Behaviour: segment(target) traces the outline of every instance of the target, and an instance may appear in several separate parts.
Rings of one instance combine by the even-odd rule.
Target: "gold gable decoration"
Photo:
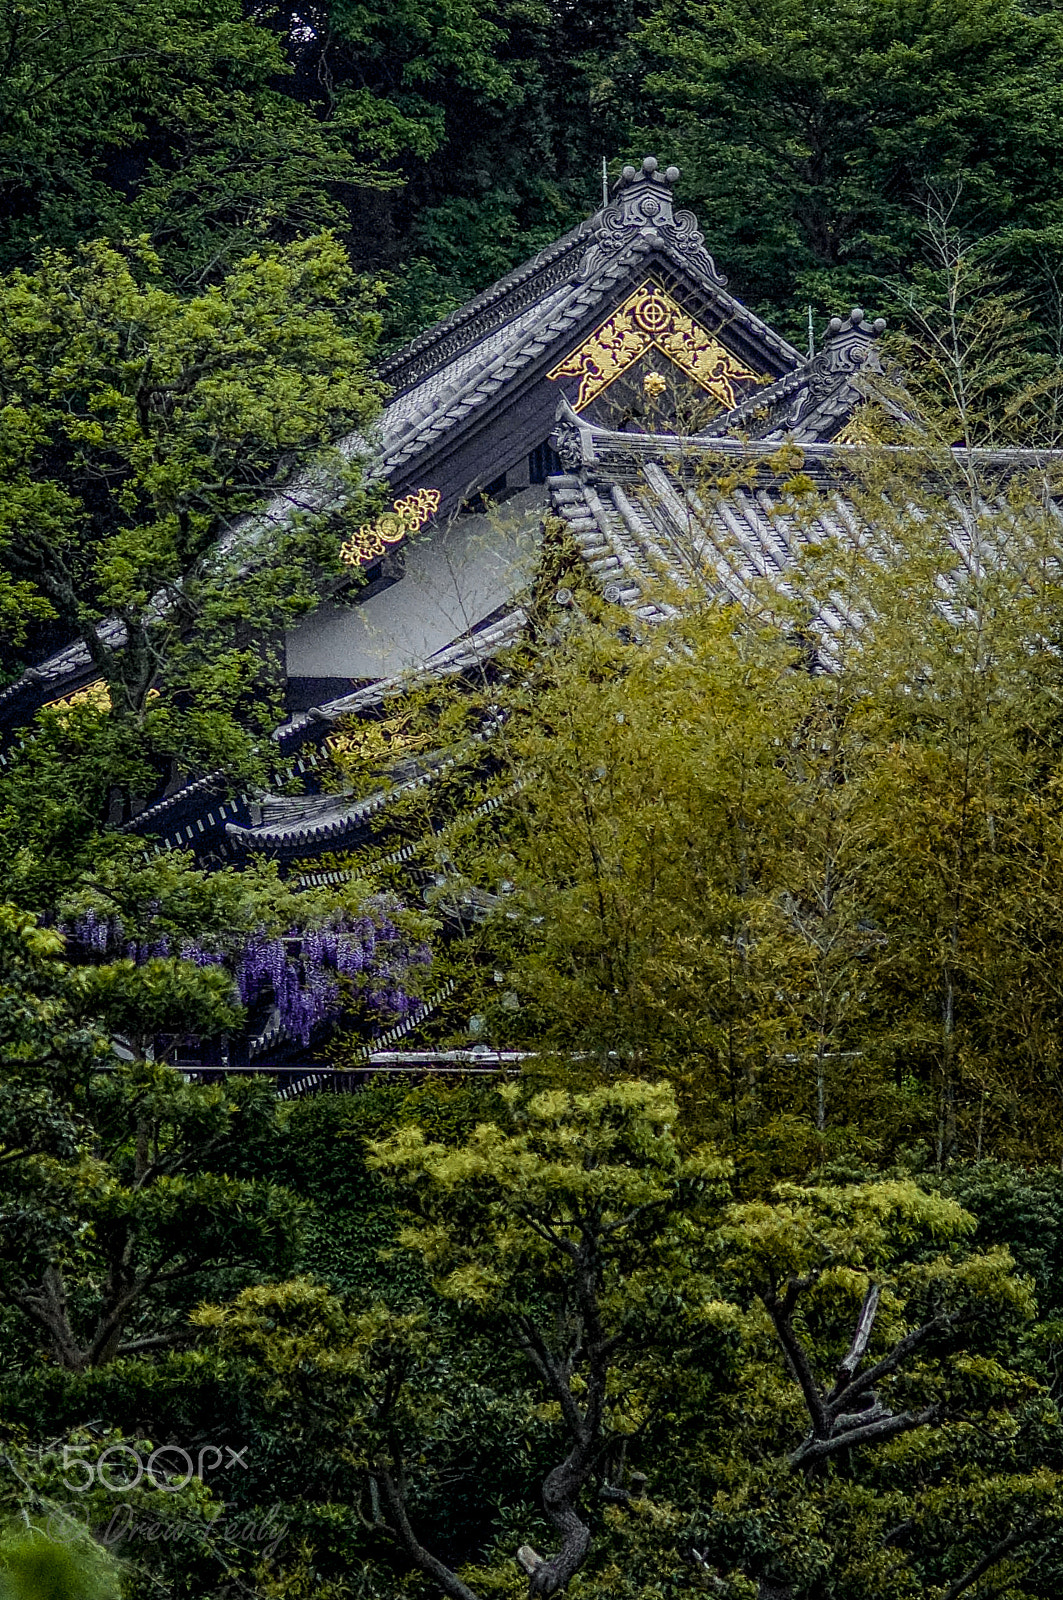
[[[110,711],[112,704],[109,687],[102,677],[94,680],[80,689],[47,702],[45,709],[64,711],[83,705],[98,711]]]
[[[43,709],[64,712],[80,706],[86,706],[95,711],[105,712],[112,710],[112,700],[107,682],[101,677],[93,680],[80,689],[47,702]],[[147,696],[148,701],[160,698],[160,691],[155,688],[149,688]]]
[[[862,414],[864,409],[862,404],[856,407],[843,426],[830,442],[835,444],[866,445],[882,441],[876,439],[873,429],[869,428],[866,416]]]
[[[387,546],[398,543],[425,525],[438,510],[441,500],[440,492],[436,489],[422,488],[415,492],[395,500],[390,511],[384,513],[372,522],[361,525],[340,548],[340,558],[345,564],[356,566],[385,553]]]
[[[749,368],[682,310],[665,291],[650,283],[645,283],[579,347],[549,372],[549,378],[577,377],[581,382],[574,409],[581,410],[627,369],[651,346],[656,347],[729,410],[740,402],[735,384],[763,381],[762,377]]]
[[[360,772],[368,766],[376,766],[418,753],[428,748],[433,740],[430,732],[417,732],[412,713],[406,713],[355,725],[345,731],[332,734],[324,743],[329,754],[341,760],[345,758],[356,763]]]

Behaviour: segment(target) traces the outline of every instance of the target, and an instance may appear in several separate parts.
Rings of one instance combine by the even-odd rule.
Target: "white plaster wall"
[[[401,580],[359,605],[343,606],[327,603],[286,635],[287,669],[289,676],[368,679],[392,676],[430,657],[503,604],[528,577],[537,554],[542,517],[549,499],[544,486],[538,485],[513,495],[490,514],[465,514],[415,537],[405,547],[406,573]]]

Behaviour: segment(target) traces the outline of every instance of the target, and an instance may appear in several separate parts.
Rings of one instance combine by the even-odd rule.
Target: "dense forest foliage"
[[[42,0],[6,0],[0,10],[0,267],[30,264],[42,246],[68,248],[88,238],[145,235],[164,260],[171,283],[185,289],[211,281],[253,243],[334,227],[358,269],[388,282],[385,339],[398,343],[578,221],[599,203],[603,157],[611,169],[651,148],[684,168],[683,188],[737,294],[802,344],[810,303],[819,319],[860,301],[889,309],[884,280],[905,281],[919,263],[926,203],[948,207],[958,228],[988,240],[1034,301],[1043,338],[1057,338],[1063,236],[1057,187],[1063,22],[1058,6],[1004,0],[852,1],[826,8],[799,0],[714,0],[700,4],[622,0],[435,1],[377,6],[334,0],[307,5],[74,0],[60,10]]]
[[[719,0],[261,5],[252,0],[0,0],[0,604],[5,682],[55,644],[81,643],[100,670],[96,693],[46,710],[2,752],[0,821],[0,1594],[6,1600],[582,1596],[584,1600],[990,1600],[1050,1600],[1063,1589],[1063,799],[1059,488],[1052,466],[1004,481],[941,446],[1057,438],[1063,234],[1055,174],[1063,124],[1063,9],[1013,0]],[[152,851],[120,828],[168,783],[196,773],[221,791],[266,780],[280,703],[279,630],[314,604],[340,525],[373,505],[361,459],[333,447],[380,411],[374,360],[593,211],[607,170],[650,149],[683,167],[683,190],[735,292],[791,337],[859,298],[894,316],[913,454],[904,470],[869,420],[857,500],[879,544],[812,542],[786,605],[754,593],[743,612],[662,589],[672,619],[649,640],[603,594],[550,522],[521,645],[481,679],[409,695],[331,744],[332,779],[367,794],[408,749],[451,747],[445,780],[389,813],[387,846],[335,861],[331,888]],[[284,1103],[266,1078],[194,1083],[160,1059],[159,1041],[192,1031],[208,1044],[273,1011],[304,1044],[335,1023],[327,1068],[358,1066],[366,1043],[431,989],[447,994],[431,1025],[438,1047],[507,1046],[525,1059],[513,1077],[393,1083]],[[830,672],[812,673],[808,620],[825,594],[845,618]],[[816,498],[797,452],[776,459],[798,524]],[[964,573],[942,568],[943,529],[959,514],[972,536]]]

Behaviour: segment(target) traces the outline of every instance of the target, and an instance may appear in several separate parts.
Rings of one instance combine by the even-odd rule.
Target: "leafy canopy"
[[[380,395],[366,363],[376,321],[338,243],[321,235],[241,260],[220,283],[186,299],[162,285],[157,257],[145,245],[127,253],[98,242],[71,256],[51,252],[35,272],[15,272],[0,287],[0,548],[6,587],[0,584],[0,614],[17,643],[27,604],[52,618],[56,642],[75,642],[85,651],[103,686],[82,705],[44,715],[44,748],[28,751],[7,782],[11,805],[30,816],[27,792],[70,792],[63,770],[74,763],[91,782],[74,782],[62,823],[81,832],[104,819],[110,790],[148,796],[174,769],[261,775],[266,755],[258,740],[279,721],[281,676],[275,641],[285,621],[314,603],[321,573],[336,567],[338,519],[358,513],[359,460],[341,456],[334,442],[369,425]]]
[[[42,249],[72,250],[89,239],[108,238],[113,244],[144,234],[160,250],[170,281],[192,292],[264,241],[284,242],[343,219],[335,186],[381,183],[383,174],[355,159],[340,135],[285,89],[292,69],[266,11],[231,0],[121,0],[72,0],[58,12],[44,0],[3,0],[0,16],[0,271],[30,264]]]

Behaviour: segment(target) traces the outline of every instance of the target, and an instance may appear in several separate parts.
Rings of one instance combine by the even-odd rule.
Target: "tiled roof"
[[[27,690],[33,690],[38,700],[45,702],[93,671],[93,661],[85,643],[77,642],[23,673],[20,678],[0,690],[0,706],[15,699]],[[102,643],[117,649],[125,642],[125,628],[121,623],[113,622],[102,625],[99,631]]]
[[[381,364],[380,373],[398,395],[419,384],[425,375],[447,364],[455,354],[478,341],[524,306],[536,303],[554,286],[571,276],[570,256],[580,260],[587,249],[587,237],[599,227],[600,211],[585,220],[467,302],[392,354]],[[506,310],[500,314],[497,307],[504,302]]]
[[[542,307],[556,288],[597,282],[606,261],[640,239],[667,252],[694,280],[719,291],[727,284],[705,247],[693,215],[674,209],[672,191],[680,175],[674,166],[662,172],[655,158],[646,157],[640,169],[625,167],[606,205],[426,332],[383,362],[380,373],[400,397],[432,375],[456,366],[466,353],[521,316],[527,308]],[[759,319],[726,294],[719,297],[725,311],[747,325],[789,365],[799,360],[798,353]]]
[[[668,616],[676,590],[689,581],[691,550],[724,592],[745,603],[765,580],[785,593],[794,551],[810,531],[806,518],[799,530],[771,490],[738,491],[706,508],[686,472],[693,454],[707,461],[737,451],[747,458],[774,450],[784,436],[807,443],[810,465],[867,393],[866,372],[878,370],[872,335],[860,311],[832,322],[823,351],[809,361],[729,295],[690,213],[673,211],[671,191],[678,173],[647,158],[640,172],[627,167],[610,204],[391,358],[382,371],[398,391],[381,418],[375,475],[401,478],[420,454],[437,448],[522,375],[553,360],[617,293],[653,266],[672,270],[704,296],[721,323],[737,326],[771,356],[783,376],[754,394],[693,441],[653,435],[613,434],[589,424],[562,403],[556,442],[569,472],[550,480],[551,499],[606,595],[648,624]],[[168,847],[222,839],[251,850],[311,850],[359,833],[391,798],[432,779],[447,764],[443,759],[373,795],[218,801],[216,774],[197,779],[163,799],[127,826],[133,832],[155,831]],[[412,674],[378,681],[291,718],[273,736],[296,762],[278,781],[310,770],[323,732],[342,718],[375,715],[389,698],[418,681],[468,672],[518,639],[527,619],[515,599],[511,610],[441,649]],[[86,647],[74,644],[3,693],[49,699],[92,671]],[[823,498],[822,531],[833,534],[851,526],[855,508],[834,488]],[[840,615],[827,606],[821,620],[824,652]],[[113,642],[120,643],[120,625],[110,624]],[[368,447],[352,437],[343,448]]]
[[[905,416],[896,399],[889,397],[881,380],[884,375],[876,340],[886,325],[880,320],[870,323],[860,308],[853,308],[846,319],[834,317],[828,327],[822,349],[771,385],[746,397],[735,409],[714,419],[699,437],[747,436],[777,443],[787,438],[798,444],[830,442],[862,403],[872,397],[899,417]]]
[[[747,608],[763,610],[773,596],[792,599],[794,567],[809,546],[829,542],[865,546],[876,537],[845,484],[862,453],[860,446],[816,443],[802,448],[803,469],[815,484],[816,496],[802,496],[799,509],[786,489],[786,477],[766,470],[761,485],[714,491],[712,481],[724,478],[729,463],[746,470],[752,460],[770,458],[778,448],[778,440],[687,439],[613,432],[586,424],[567,408],[568,456],[576,470],[550,479],[551,500],[608,599],[625,606],[648,625],[664,619],[684,590],[701,585]],[[840,594],[829,594],[807,626],[816,640],[821,667],[829,668],[838,651],[838,637],[859,621]],[[944,531],[956,558],[954,572],[972,565],[974,536],[969,514],[958,504]],[[971,451],[981,467],[1003,470],[1044,466],[1052,451]],[[979,508],[986,519],[1006,515],[1005,506],[986,503]],[[953,583],[943,574],[941,604],[947,616]]]
[[[562,346],[565,334],[583,325],[595,310],[614,299],[617,287],[633,279],[650,258],[671,257],[680,270],[692,270],[660,235],[635,236],[624,251],[605,260],[592,282],[575,281],[549,293],[542,302],[492,334],[472,350],[463,352],[454,364],[431,374],[419,388],[386,408],[383,420],[383,471],[392,476],[466,420],[523,371],[541,359],[547,359]],[[712,287],[722,315],[732,321],[745,321],[782,361],[797,358],[792,348],[717,287]]]
[[[383,468],[390,476],[467,419],[518,374],[558,347],[568,332],[582,324],[653,257],[669,265],[709,296],[722,323],[742,328],[784,368],[801,365],[800,353],[728,293],[690,213],[673,211],[671,190],[679,174],[673,167],[662,174],[653,158],[647,158],[640,173],[626,167],[610,204],[523,267],[508,275],[453,317],[421,336],[387,363],[381,371],[400,385],[400,394],[385,410],[383,421]]]
[[[276,730],[274,737],[282,746],[296,743],[322,723],[333,723],[347,716],[362,715],[376,710],[390,697],[418,683],[467,671],[491,657],[518,638],[526,622],[526,615],[522,608],[516,606],[476,631],[463,635],[430,657],[417,669],[391,678],[379,680],[352,693],[326,702],[292,718]]]
[[[663,173],[649,156],[640,169],[625,168],[609,204],[383,363],[382,376],[398,390],[370,437],[352,436],[340,442],[341,451],[374,456],[373,479],[408,477],[418,456],[437,448],[524,373],[557,357],[568,334],[584,325],[653,259],[673,269],[709,298],[721,323],[744,330],[782,369],[801,365],[800,353],[727,292],[691,213],[673,209],[672,190],[679,173],[672,167]],[[84,644],[75,644],[45,661],[0,693],[0,703],[21,711],[21,701],[40,701],[91,674],[92,663]],[[322,506],[337,495],[334,487],[310,475],[228,536],[254,542],[254,530],[264,519],[289,517],[295,500]],[[120,624],[110,624],[112,642],[120,643]]]
[[[415,386],[405,391],[385,408],[382,428],[385,451],[392,449],[402,436],[446,400],[461,391],[470,375],[484,373],[491,368],[497,357],[513,346],[519,345],[529,331],[548,318],[566,297],[569,287],[565,284],[549,292],[530,306],[488,333],[479,342],[466,346],[445,365],[430,372]]]
[[[845,483],[860,447],[813,442],[802,449],[803,467],[815,484],[818,498],[804,497],[798,513],[771,461],[778,441],[616,433],[586,422],[563,403],[558,437],[573,469],[548,480],[552,510],[564,522],[587,567],[609,601],[627,607],[638,625],[652,626],[673,613],[685,589],[705,584],[733,602],[758,609],[791,595],[793,568],[810,541],[866,542],[870,531]],[[393,774],[392,781],[367,797],[336,795],[267,799],[240,806],[240,820],[221,818],[230,841],[250,851],[310,852],[357,838],[388,803],[431,781],[454,764],[456,755],[445,753]],[[389,698],[414,684],[473,670],[516,641],[526,626],[526,613],[516,601],[509,610],[436,653],[412,674],[381,680],[294,717],[273,735],[283,748],[297,747],[345,717],[374,716]],[[838,636],[855,620],[840,595],[827,596],[810,625],[822,667],[830,669]],[[1046,464],[1045,451],[975,452],[981,465],[1005,469]],[[716,493],[707,485],[760,458],[766,464],[760,483]],[[959,563],[971,561],[971,533],[960,510],[948,533]],[[134,827],[158,826],[163,812],[191,794],[192,786],[139,818]]]

